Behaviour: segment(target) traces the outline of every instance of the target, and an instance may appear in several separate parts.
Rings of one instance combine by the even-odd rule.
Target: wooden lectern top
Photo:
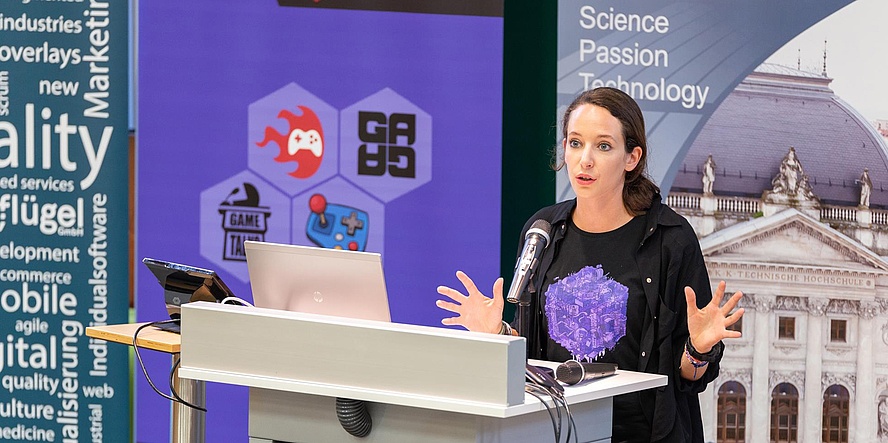
[[[169,353],[180,353],[181,336],[178,334],[158,329],[154,327],[147,327],[140,332],[137,344],[140,348],[144,348]],[[90,327],[86,327],[85,334],[90,337],[123,344],[132,345],[134,335],[137,329],[146,323],[130,323],[122,324]]]

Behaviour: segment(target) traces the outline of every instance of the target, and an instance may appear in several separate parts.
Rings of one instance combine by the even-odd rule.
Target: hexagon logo
[[[264,180],[249,171],[244,171],[201,192],[200,197],[200,238],[199,243],[201,256],[245,282],[249,280],[243,243],[246,240],[288,243],[290,239],[290,199]]]
[[[341,111],[340,142],[340,174],[374,196],[385,202],[390,201],[415,189],[431,180],[432,160],[432,119],[427,113],[389,88],[386,88]]]
[[[248,167],[292,197],[336,174],[338,165],[338,115],[334,108],[294,83],[291,83],[248,106]]]
[[[380,202],[341,178],[337,177],[294,198],[292,202],[293,238],[294,243],[344,250],[383,252],[384,240],[384,207]]]

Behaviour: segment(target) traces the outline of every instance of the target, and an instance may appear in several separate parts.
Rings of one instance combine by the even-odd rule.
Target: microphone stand
[[[519,304],[517,310],[519,318],[519,322],[518,326],[521,337],[522,335],[526,340],[526,356],[529,356],[531,344],[531,341],[529,327],[529,312],[530,308],[529,304]]]
[[[532,286],[528,285],[528,289],[524,291],[519,295],[517,311],[518,319],[518,330],[520,335],[526,339],[526,358],[529,358],[532,344],[531,321],[531,290]]]

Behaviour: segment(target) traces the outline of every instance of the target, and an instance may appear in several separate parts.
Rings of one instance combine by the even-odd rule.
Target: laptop
[[[258,307],[351,318],[390,322],[390,313],[380,254],[374,253],[252,241],[244,241],[254,305]]]
[[[222,302],[225,298],[234,296],[232,292],[215,271],[188,265],[146,257],[142,261],[153,274],[163,288],[166,307],[171,319],[177,321],[180,317],[180,308],[181,304],[197,301],[205,301]],[[172,332],[180,332],[180,326],[178,321],[173,323],[158,325],[158,328],[168,330]]]

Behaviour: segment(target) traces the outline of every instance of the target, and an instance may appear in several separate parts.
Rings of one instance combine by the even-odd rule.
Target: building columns
[[[875,350],[872,337],[880,335],[874,328],[874,318],[881,308],[875,299],[861,300],[859,307],[856,388],[856,396],[850,416],[858,418],[856,425],[851,427],[854,436],[849,440],[853,443],[877,442],[877,425],[875,413],[877,401],[875,389],[873,354]]]
[[[708,442],[711,441],[716,441],[718,429],[718,402],[718,391],[722,384],[723,377],[719,377],[709,384],[706,390],[700,394],[701,417],[703,422],[704,434],[704,440]]]
[[[822,437],[822,406],[823,402],[822,365],[824,316],[829,300],[821,298],[808,298],[807,336],[807,349],[805,373],[804,398],[804,409],[800,426],[802,431],[800,441],[809,442],[820,442]]]
[[[764,443],[769,441],[770,421],[770,406],[771,402],[769,384],[769,355],[771,338],[770,313],[776,305],[776,297],[769,295],[755,295],[752,304],[755,310],[752,378],[751,399],[747,404],[746,424],[747,434],[751,442],[760,442]],[[757,405],[750,409],[751,405]]]

